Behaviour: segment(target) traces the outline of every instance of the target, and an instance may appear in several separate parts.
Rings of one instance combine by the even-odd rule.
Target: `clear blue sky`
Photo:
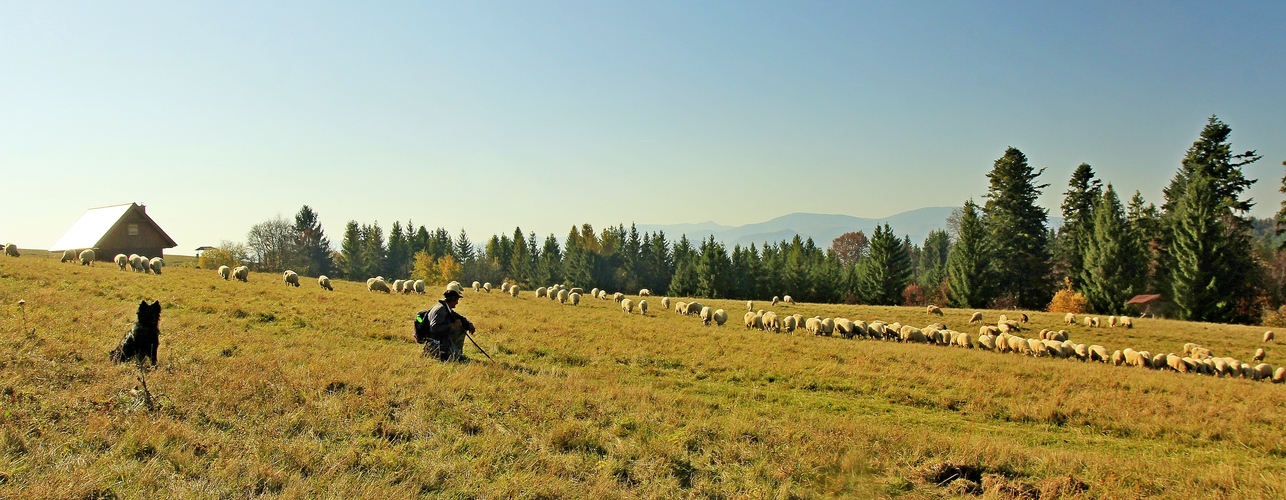
[[[466,228],[475,242],[515,228],[563,237],[573,224],[717,222],[739,226],[798,211],[879,217],[925,206],[955,206],[986,192],[986,174],[1009,145],[1023,150],[1050,186],[1040,201],[1055,215],[1073,167],[1084,161],[1126,196],[1138,189],[1153,203],[1212,113],[1233,127],[1233,147],[1258,150],[1266,158],[1248,169],[1257,217],[1276,212],[1286,150],[1286,2],[1131,2],[675,2],[492,3],[154,2],[4,2],[0,4],[0,238],[26,248],[48,248],[88,207],[140,201],[179,244],[176,254],[223,240],[243,241],[250,225],[310,204],[336,244],[347,220]]]

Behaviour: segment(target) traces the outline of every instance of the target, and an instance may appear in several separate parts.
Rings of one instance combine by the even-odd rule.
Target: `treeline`
[[[1087,163],[1079,166],[1070,178],[1061,208],[1062,227],[1048,229],[1048,211],[1035,203],[1047,185],[1037,182],[1043,171],[1032,168],[1021,151],[1010,147],[987,174],[990,184],[981,204],[969,199],[947,222],[948,229],[931,232],[923,243],[915,244],[885,223],[868,235],[860,231],[844,234],[823,248],[808,238],[729,248],[712,238],[692,242],[684,234],[672,241],[662,232],[643,233],[622,225],[596,230],[587,224],[571,228],[564,238],[525,233],[519,228],[475,246],[463,229],[453,237],[449,231],[393,222],[386,237],[380,224],[347,223],[338,251],[332,251],[313,211],[305,205],[292,223],[279,217],[252,227],[246,245],[227,242],[206,255],[228,260],[252,261],[264,272],[290,268],[306,275],[326,274],[356,280],[373,277],[425,279],[434,284],[450,281],[516,282],[527,289],[557,283],[632,292],[645,287],[661,295],[757,300],[788,294],[800,301],[900,305],[947,304],[955,307],[1044,309],[1124,314],[1128,298],[1145,293],[1159,293],[1172,305],[1168,314],[1184,320],[1257,323],[1263,311],[1281,306],[1286,279],[1286,260],[1275,242],[1284,216],[1275,221],[1256,221],[1247,215],[1254,203],[1242,196],[1255,181],[1245,178],[1241,168],[1262,158],[1253,151],[1234,153],[1229,140],[1231,128],[1212,116],[1167,186],[1160,207],[1148,202],[1136,191],[1126,204],[1110,183],[1105,186]]]

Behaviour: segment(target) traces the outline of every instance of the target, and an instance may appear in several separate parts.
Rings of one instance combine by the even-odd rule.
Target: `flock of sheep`
[[[1275,368],[1263,361],[1266,352],[1259,348],[1249,364],[1232,357],[1222,357],[1197,344],[1185,344],[1182,354],[1157,353],[1129,348],[1111,351],[1100,345],[1087,345],[1071,341],[1067,330],[1042,330],[1032,339],[1019,335],[1028,319],[1025,313],[1012,320],[1002,313],[995,325],[981,325],[976,336],[950,329],[941,323],[934,323],[921,328],[896,322],[851,320],[846,318],[804,317],[800,314],[778,314],[772,311],[755,310],[753,301],[748,301],[743,323],[746,328],[777,333],[802,331],[819,336],[831,336],[982,349],[996,352],[1055,358],[1216,376],[1240,377],[1277,383],[1286,382],[1286,366]],[[729,314],[723,309],[713,309],[698,302],[671,301],[669,297],[661,297],[661,308],[681,315],[698,317],[704,325],[725,326]],[[639,290],[637,301],[621,293],[592,288],[589,292],[591,298],[615,301],[626,314],[648,315],[649,303],[645,298],[652,295],[648,289]],[[367,291],[425,294],[425,282],[421,280],[395,280],[390,284],[380,276],[367,280]],[[558,284],[535,289],[535,296],[564,304],[579,305],[585,292],[582,288]],[[224,279],[234,278],[245,282],[249,268],[221,266],[217,272]],[[1133,328],[1133,319],[1127,316],[1109,316],[1106,322],[1108,327]],[[520,287],[506,280],[500,287],[501,292],[518,298]],[[288,270],[283,273],[284,284],[299,287],[298,273]],[[476,292],[491,293],[492,284],[474,281],[471,288]],[[1084,316],[1081,320],[1086,327],[1098,327],[1102,324],[1099,317]],[[788,296],[772,298],[772,305],[795,305],[794,299]],[[320,276],[317,281],[322,288],[333,291],[328,277]],[[459,281],[452,281],[445,288],[459,292],[465,290]],[[975,311],[968,324],[982,323],[984,314]],[[935,315],[944,315],[940,307],[929,305],[926,312]],[[1069,312],[1064,319],[1067,324],[1077,324],[1076,316]],[[1271,330],[1262,337],[1265,343],[1275,341]]]
[[[149,258],[135,254],[127,255],[118,253],[113,259],[122,271],[128,267],[135,272],[161,274],[161,270],[165,265],[164,260],[160,257]],[[85,266],[92,266],[96,260],[97,255],[94,249],[74,250],[64,250],[60,259],[61,263],[79,263]],[[5,255],[12,257],[19,257],[20,253],[16,245],[9,243],[3,246]]]

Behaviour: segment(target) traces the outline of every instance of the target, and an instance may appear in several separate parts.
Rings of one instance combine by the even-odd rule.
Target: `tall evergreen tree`
[[[950,248],[950,238],[947,232],[939,229],[931,230],[926,238],[924,246],[920,251],[920,257],[918,261],[918,282],[925,290],[933,290],[938,288],[947,278],[946,266]]]
[[[1142,253],[1144,274],[1144,286],[1143,291],[1147,293],[1154,293],[1169,285],[1161,286],[1156,280],[1156,270],[1159,265],[1158,256],[1158,250],[1161,244],[1161,218],[1159,210],[1153,203],[1146,203],[1140,192],[1136,190],[1127,207],[1126,218],[1128,225],[1128,232]]]
[[[377,221],[370,225],[362,225],[362,260],[364,264],[362,275],[369,277],[382,276],[381,272],[387,250],[382,230]]]
[[[515,229],[512,241],[512,251],[510,261],[511,271],[513,279],[524,285],[531,285],[531,256],[526,238],[520,228]],[[548,284],[540,284],[534,286],[544,286]]]
[[[859,285],[863,302],[880,305],[899,305],[902,301],[902,293],[912,276],[912,272],[907,251],[903,242],[894,235],[888,223],[876,227],[870,239],[867,255],[858,262],[857,272]]]
[[[577,228],[573,225],[564,243],[563,274],[564,281],[568,286],[588,288],[593,286],[592,273],[592,265],[590,251],[586,249]]]
[[[1069,189],[1064,194],[1064,200],[1061,206],[1063,221],[1055,245],[1056,273],[1070,279],[1074,288],[1079,289],[1081,283],[1085,249],[1089,239],[1093,237],[1093,209],[1102,197],[1102,182],[1094,177],[1094,172],[1089,164],[1083,163],[1075,169],[1069,182]]]
[[[400,222],[396,221],[392,225],[389,232],[388,245],[382,275],[390,279],[401,279],[409,276],[412,262],[412,255],[410,248],[409,234],[403,232]]]
[[[476,256],[476,251],[471,241],[467,235],[465,229],[461,228],[460,232],[454,243],[454,255],[457,261],[463,264],[473,261]]]
[[[301,264],[298,273],[305,276],[317,276],[331,274],[333,265],[331,245],[322,228],[317,214],[308,205],[304,205],[296,215],[294,229],[298,237],[296,245],[300,253]]]
[[[957,240],[949,252],[947,266],[949,294],[952,305],[961,308],[983,308],[994,298],[995,284],[995,275],[993,271],[993,251],[988,238],[988,232],[977,208],[972,199],[966,202],[961,213]]]
[[[1036,310],[1044,309],[1053,295],[1048,239],[1046,210],[1036,205],[1036,201],[1047,184],[1036,184],[1036,178],[1045,170],[1035,171],[1029,166],[1026,156],[1018,149],[1010,147],[1000,159],[996,160],[992,171],[987,174],[990,184],[983,210],[996,258],[995,263],[998,276],[999,294],[1012,297],[1018,307]]]
[[[723,244],[715,241],[712,234],[708,239],[703,241],[700,250],[700,255],[697,261],[696,270],[697,279],[696,296],[710,298],[727,298],[732,285],[732,264]]]
[[[1143,292],[1146,266],[1142,248],[1138,244],[1138,239],[1130,233],[1128,223],[1118,197],[1110,183],[1094,209],[1093,234],[1086,241],[1083,265],[1079,280],[1079,289],[1097,312],[1116,314],[1124,312],[1126,300]]]
[[[346,225],[340,251],[340,270],[343,277],[352,280],[360,279],[364,272],[365,263],[362,258],[363,248],[362,234],[361,229],[357,221],[351,219]]]

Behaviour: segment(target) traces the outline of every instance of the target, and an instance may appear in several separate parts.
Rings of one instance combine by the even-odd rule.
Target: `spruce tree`
[[[950,238],[947,232],[939,229],[930,231],[920,252],[920,257],[918,262],[917,281],[926,291],[937,289],[947,277],[946,266],[950,248]]]
[[[1118,198],[1110,183],[1094,209],[1093,234],[1086,241],[1084,258],[1079,280],[1080,286],[1079,290],[1089,301],[1096,312],[1118,314],[1124,311],[1127,300],[1143,291],[1143,280],[1146,267],[1137,239],[1130,233],[1127,220]]]
[[[995,288],[995,275],[992,265],[992,250],[987,229],[978,213],[978,206],[970,199],[961,211],[959,236],[947,257],[947,285],[950,295],[951,305],[962,308],[976,308],[985,307],[994,298]]]
[[[1029,166],[1026,156],[1018,149],[1010,147],[1000,159],[996,160],[992,171],[987,174],[990,184],[983,211],[994,252],[999,296],[1011,296],[1018,307],[1037,310],[1045,309],[1054,291],[1051,275],[1046,210],[1036,205],[1036,201],[1047,184],[1035,184],[1036,178],[1045,170],[1035,171]]]
[[[1055,242],[1055,260],[1057,273],[1070,279],[1075,290],[1080,288],[1085,249],[1088,241],[1094,235],[1093,224],[1094,220],[1093,209],[1102,197],[1102,182],[1095,178],[1092,168],[1089,164],[1083,163],[1075,169],[1069,182],[1069,189],[1064,194],[1064,200],[1061,206],[1063,222]]]
[[[343,277],[352,280],[360,279],[363,274],[365,265],[362,256],[363,245],[361,229],[356,220],[350,220],[346,225],[340,251],[340,270]]]
[[[296,247],[299,252],[300,269],[298,274],[306,276],[317,276],[331,274],[333,265],[330,243],[321,226],[318,215],[308,205],[304,205],[296,215],[294,229],[298,236]]]
[[[1185,191],[1176,201],[1174,207],[1171,254],[1172,262],[1170,290],[1177,313],[1178,319],[1198,321],[1226,321],[1231,318],[1232,298],[1223,294],[1220,288],[1224,279],[1218,261],[1228,249],[1224,247],[1223,231],[1219,213],[1219,201],[1211,177],[1199,172],[1187,178],[1183,184]]]
[[[902,301],[902,292],[911,279],[912,271],[905,245],[893,233],[888,223],[876,227],[870,239],[867,255],[859,261],[857,274],[863,302],[878,305],[899,305]]]
[[[697,280],[696,296],[707,298],[728,298],[728,291],[732,288],[731,277],[732,264],[725,248],[721,243],[715,241],[713,236],[709,236],[707,240],[703,240],[700,250],[700,256],[697,262],[696,270]]]
[[[564,242],[563,271],[563,279],[568,286],[587,288],[592,287],[592,265],[589,252],[584,246],[577,228],[573,226]]]
[[[540,286],[548,285],[547,283],[535,284],[531,282],[531,257],[527,240],[520,228],[516,228],[513,235],[512,242],[512,251],[510,259],[511,273],[512,278],[523,285]]]

